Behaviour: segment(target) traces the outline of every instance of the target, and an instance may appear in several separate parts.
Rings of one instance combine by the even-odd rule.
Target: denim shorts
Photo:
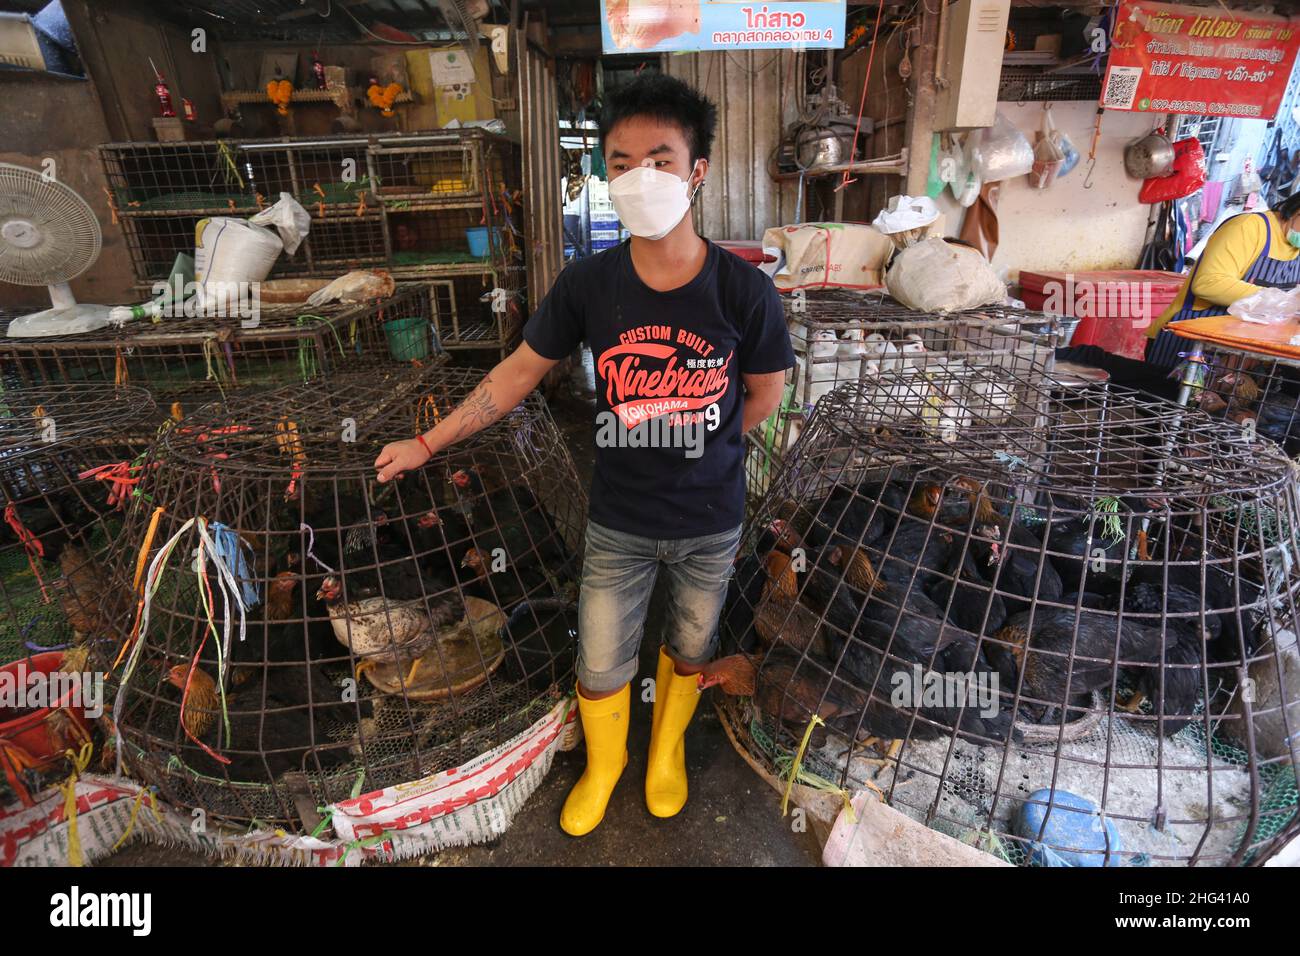
[[[613,691],[632,681],[637,672],[638,654],[651,595],[661,568],[668,574],[670,607],[664,639],[672,656],[685,664],[703,664],[713,656],[717,645],[717,627],[741,536],[742,526],[716,534],[684,539],[653,539],[617,531],[588,521],[579,604],[579,645],[578,678],[583,688],[595,692]]]

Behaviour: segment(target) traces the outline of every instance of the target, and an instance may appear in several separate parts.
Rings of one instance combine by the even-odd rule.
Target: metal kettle
[[[1126,147],[1124,155],[1125,170],[1131,178],[1144,179],[1166,176],[1172,171],[1175,157],[1173,145],[1169,138],[1160,131],[1154,131],[1131,143]]]

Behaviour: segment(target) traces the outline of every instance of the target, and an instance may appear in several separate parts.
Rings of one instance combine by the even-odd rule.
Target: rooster
[[[113,577],[97,564],[86,550],[76,545],[68,544],[61,551],[58,562],[63,576],[56,584],[61,606],[74,633],[74,644],[102,638],[115,640],[121,637],[124,629],[130,627],[130,618],[135,602],[134,596],[116,583]]]

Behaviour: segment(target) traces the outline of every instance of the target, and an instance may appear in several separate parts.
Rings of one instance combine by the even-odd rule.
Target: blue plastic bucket
[[[489,227],[480,226],[466,229],[466,236],[470,254],[477,258],[486,258],[489,254]],[[491,227],[491,244],[494,248],[500,246],[500,229],[496,227]]]

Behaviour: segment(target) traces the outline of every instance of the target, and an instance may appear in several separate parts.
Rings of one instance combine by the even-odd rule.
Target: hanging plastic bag
[[[1056,179],[1064,162],[1064,154],[1051,138],[1052,128],[1050,109],[1044,109],[1042,128],[1038,134],[1034,149],[1034,162],[1028,177],[1030,186],[1036,189],[1045,189]]]
[[[1148,178],[1144,181],[1139,194],[1139,202],[1153,204],[1183,198],[1202,188],[1208,178],[1203,148],[1196,138],[1187,138],[1173,144],[1175,156],[1172,171],[1165,176]]]
[[[982,183],[995,182],[1013,178],[1029,173],[1034,164],[1034,151],[1025,135],[999,111],[992,126],[979,131],[971,136],[974,141],[974,169]]]
[[[982,184],[973,166],[975,135],[968,133],[964,145],[958,145],[954,142],[941,160],[941,171],[947,170],[952,177],[947,180],[953,196],[962,207],[969,208],[978,198]]]
[[[936,199],[941,195],[947,183],[942,177],[940,157],[940,134],[936,133],[932,138],[932,145],[928,177],[927,181],[926,194],[930,199]]]
[[[1068,135],[1055,126],[1054,120],[1050,108],[1046,113],[1045,123],[1049,137],[1061,152],[1064,158],[1063,163],[1057,173],[1057,179],[1070,173],[1078,163],[1080,158],[1080,153],[1074,146]]]

